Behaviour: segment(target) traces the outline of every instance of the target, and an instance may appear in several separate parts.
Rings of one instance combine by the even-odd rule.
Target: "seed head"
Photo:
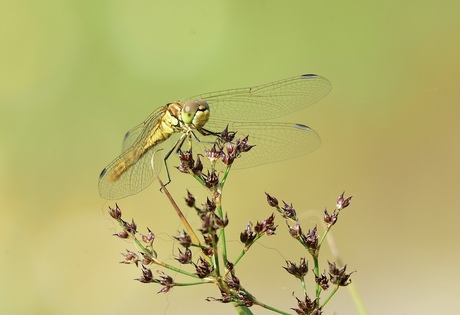
[[[252,223],[250,222],[248,222],[248,224],[244,231],[240,234],[240,240],[243,244],[247,245],[251,244],[254,239],[256,238],[257,234],[255,231],[252,231]]]
[[[353,196],[352,196],[345,198],[344,197],[344,193],[346,192],[343,192],[338,198],[336,204],[338,210],[344,209],[344,208],[348,207],[350,203]]]
[[[296,213],[296,212],[291,202],[291,205],[289,205],[284,201],[283,200],[283,205],[282,209],[283,211],[282,216],[285,218],[289,218],[293,220],[297,220]]]
[[[329,270],[330,282],[337,285],[342,286],[346,286],[351,283],[351,279],[350,279],[352,272],[348,274],[346,272],[346,267],[348,266],[344,265],[341,269],[337,268],[336,263],[331,263],[328,261],[329,266]]]
[[[109,206],[109,213],[112,217],[113,218],[117,220],[122,218],[121,217],[122,213],[120,208],[119,208],[118,204],[116,204],[114,209]]]
[[[124,256],[124,260],[119,263],[128,264],[136,264],[137,267],[138,265],[139,259],[137,254],[133,252],[126,249],[127,253],[120,253]]]
[[[214,270],[210,263],[201,257],[198,260],[197,264],[196,264],[193,263],[194,267],[195,265],[196,273],[200,279],[204,278],[210,275]]]
[[[146,243],[151,246],[152,245],[155,238],[155,236],[153,232],[148,228],[147,227],[148,233],[147,235],[142,235],[142,239],[144,243]]]
[[[287,272],[293,275],[297,278],[299,279],[303,279],[308,272],[308,262],[305,261],[305,258],[301,258],[299,266],[298,266],[290,261],[286,261],[287,267],[283,267]]]
[[[175,259],[178,261],[182,264],[187,264],[191,263],[192,257],[192,253],[190,249],[188,248],[186,248],[185,252],[182,252],[180,248],[178,249],[179,253],[178,258]]]
[[[278,200],[274,197],[270,196],[269,194],[265,192],[268,204],[272,207],[277,207],[278,205]]]
[[[190,235],[188,235],[184,230],[182,233],[178,232],[179,233],[178,236],[173,237],[184,247],[187,248],[191,246],[192,242]]]
[[[191,192],[187,190],[187,197],[184,198],[186,203],[188,207],[194,207],[195,205],[195,198]]]
[[[142,266],[142,277],[134,280],[137,280],[143,283],[147,283],[154,282],[152,271],[144,266]]]

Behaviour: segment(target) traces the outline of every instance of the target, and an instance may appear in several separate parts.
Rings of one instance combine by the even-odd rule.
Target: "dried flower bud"
[[[218,148],[215,143],[214,143],[211,149],[205,149],[205,156],[211,163],[212,164],[216,162],[222,155],[222,153],[221,149]]]
[[[155,236],[153,232],[148,228],[147,227],[148,233],[147,235],[142,235],[142,238],[143,242],[149,245],[152,245],[155,238]]]
[[[322,314],[320,309],[316,309],[317,303],[317,299],[316,299],[312,301],[306,293],[304,301],[301,300],[296,297],[297,303],[299,308],[297,309],[292,308],[297,314],[302,315],[318,315]]]
[[[319,237],[317,231],[317,227],[316,225],[312,231],[308,230],[307,235],[306,233],[304,241],[310,253],[315,252],[318,248],[318,241]]]
[[[225,218],[223,218],[223,219],[216,215],[215,218],[215,222],[218,227],[223,228],[227,226],[229,222],[227,214],[225,214]]]
[[[240,289],[240,282],[238,278],[232,273],[230,275],[225,281],[229,288],[233,289],[237,291]]]
[[[187,190],[187,197],[185,199],[186,203],[188,207],[194,207],[195,205],[195,197],[190,193],[191,192]]]
[[[113,235],[123,239],[125,239],[129,237],[129,234],[127,232],[123,231],[119,232],[114,234]]]
[[[343,192],[338,198],[336,204],[338,210],[344,209],[344,208],[348,207],[350,203],[353,196],[347,197],[349,198],[344,198],[344,193],[346,192]]]
[[[174,237],[180,244],[186,248],[190,247],[190,246],[192,243],[191,237],[184,231],[181,234],[179,231],[179,235]]]
[[[211,247],[202,247],[201,249],[203,254],[209,257],[213,255],[214,253],[213,248]]]
[[[338,218],[338,213],[336,209],[335,208],[333,212],[330,216],[329,213],[328,214],[327,210],[325,207],[324,214],[324,221],[327,225],[328,229],[329,228],[337,222]]]
[[[164,293],[166,293],[170,291],[172,287],[168,286],[163,286],[161,290],[157,292],[157,294]]]
[[[249,307],[253,306],[254,302],[254,298],[247,293],[243,291],[239,291],[237,295],[238,301],[236,304],[236,306],[242,306]]]
[[[135,279],[143,283],[147,283],[154,282],[152,271],[144,266],[142,266],[142,272],[143,274],[141,278]]]
[[[202,279],[210,275],[214,270],[210,263],[201,257],[198,260],[197,264],[192,263],[194,264],[196,271],[197,276]]]
[[[256,225],[254,228],[255,232],[258,234],[266,233],[269,236],[275,234],[275,233],[277,226],[274,225],[274,215],[272,212],[272,215],[263,221],[259,223],[258,221]]]
[[[147,250],[147,254],[143,252],[140,252],[142,256],[141,264],[145,266],[153,263],[153,261],[151,257],[155,257],[156,259],[157,255],[156,252],[153,252],[153,253],[149,250]]]
[[[137,254],[133,252],[126,249],[127,253],[120,253],[124,256],[124,260],[119,263],[128,264],[136,264],[137,267],[138,265],[139,259]]]
[[[113,218],[117,220],[121,218],[122,213],[118,205],[119,204],[116,204],[114,209],[109,206],[109,213],[111,216]]]
[[[203,165],[200,158],[200,154],[199,156],[198,154],[197,159],[192,169],[192,172],[194,175],[201,176],[203,168]]]
[[[290,235],[296,239],[303,239],[304,235],[303,236],[302,230],[300,225],[297,220],[296,223],[297,224],[293,227],[289,226],[289,225],[286,221],[287,227],[288,225]]]
[[[159,279],[157,279],[160,284],[167,286],[173,286],[174,284],[174,279],[173,281],[172,277],[161,271],[157,271],[157,272],[160,276],[159,275]]]
[[[215,208],[216,210],[216,205],[214,201],[209,199],[208,197],[207,200],[207,201],[205,205],[203,205],[205,210],[207,211],[205,212],[214,212]]]
[[[163,285],[163,288],[157,293],[165,293],[169,292],[172,287],[176,285],[175,284],[172,278],[168,275],[161,271],[157,271],[160,275],[159,279],[155,279],[155,281]]]
[[[211,235],[209,234],[203,234],[204,241],[206,245],[211,246],[212,246],[212,239],[213,239]]]
[[[346,286],[351,283],[351,281],[350,277],[353,272],[348,274],[346,274],[346,265],[344,265],[341,269],[337,268],[336,263],[331,263],[328,261],[329,266],[329,270],[330,282],[337,285],[342,286]]]
[[[244,231],[240,234],[240,240],[243,244],[247,245],[251,244],[254,239],[256,238],[257,234],[256,232],[252,231],[252,223],[250,222],[248,222],[248,224]]]
[[[303,279],[308,272],[308,262],[305,261],[305,258],[301,258],[299,266],[298,266],[290,261],[286,261],[287,265],[287,267],[283,267],[287,272],[293,275],[297,278],[299,279]]]
[[[297,220],[296,213],[295,209],[294,209],[292,204],[290,205],[289,205],[284,201],[283,200],[283,205],[282,209],[283,211],[282,216],[285,218],[289,218],[293,220]]]
[[[216,171],[210,172],[208,171],[207,175],[202,177],[205,184],[207,188],[212,188],[216,187],[219,181],[219,177]]]
[[[125,229],[128,233],[133,234],[133,235],[137,233],[137,226],[134,221],[134,219],[132,219],[132,223],[130,223],[123,221],[123,225]]]
[[[224,303],[228,303],[233,301],[233,300],[232,296],[228,293],[222,290],[220,290],[221,292],[221,298],[217,298],[211,297],[206,298],[206,301],[214,301]]]
[[[248,145],[248,141],[249,135],[246,136],[246,137],[240,140],[241,139],[237,139],[236,144],[236,149],[239,154],[245,152],[247,152],[255,146],[256,145]]]
[[[230,273],[234,274],[234,264],[232,262],[228,261],[226,263],[226,267]]]
[[[220,139],[221,139],[225,142],[229,142],[233,141],[234,138],[236,134],[236,132],[229,132],[228,129],[228,124],[224,130],[220,135]]]
[[[223,154],[221,159],[222,159],[223,164],[228,166],[232,165],[236,157],[236,155],[234,151],[231,153],[227,154]],[[232,146],[231,145],[230,142],[228,145]]]
[[[233,154],[236,148],[235,147],[231,142],[227,142],[225,148],[228,155],[229,155]]]
[[[215,221],[215,217],[214,213],[210,212],[209,212],[202,216],[201,217],[201,226],[200,231],[204,234],[215,234],[215,232],[218,228]]]
[[[190,171],[193,167],[195,162],[193,159],[192,152],[190,151],[186,151],[184,152],[180,151],[178,155],[181,163],[180,166],[176,167],[180,172],[185,173],[189,173]]]
[[[178,261],[182,264],[187,264],[191,263],[192,257],[192,253],[190,249],[188,248],[187,247],[184,253],[179,249],[179,254],[178,258],[175,259]]]
[[[277,207],[278,205],[278,200],[274,197],[270,196],[269,194],[265,192],[268,204],[272,207]]]
[[[326,278],[325,270],[320,276],[316,276],[315,274],[315,281],[323,290],[327,290],[329,287],[329,282],[327,276]]]

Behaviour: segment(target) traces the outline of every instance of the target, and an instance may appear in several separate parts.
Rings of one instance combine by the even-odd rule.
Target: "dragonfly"
[[[193,140],[193,146],[212,146],[213,142],[226,127],[244,137],[249,134],[250,142],[256,146],[233,164],[232,168],[247,168],[269,163],[290,159],[304,155],[318,148],[320,144],[320,139],[317,133],[309,127],[298,123],[285,123],[274,121],[280,117],[304,109],[320,100],[330,92],[331,84],[326,78],[313,74],[304,74],[285,79],[252,87],[231,89],[201,94],[182,100],[176,101],[158,108],[141,123],[127,132],[124,137],[121,154],[102,170],[99,177],[99,193],[103,199],[119,199],[139,193],[150,185],[155,179],[151,164],[152,156],[155,152],[154,160],[155,170],[160,170],[163,163],[168,171],[167,160],[173,151],[179,154],[186,138]],[[161,147],[167,152],[163,160],[158,153]]]

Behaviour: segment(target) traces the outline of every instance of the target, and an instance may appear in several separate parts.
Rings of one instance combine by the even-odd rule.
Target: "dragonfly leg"
[[[197,130],[204,136],[208,136],[211,135],[219,137],[221,133],[222,132],[217,132],[211,131],[207,129],[203,128]]]
[[[183,134],[178,140],[174,146],[168,152],[165,156],[164,159],[164,163],[166,170],[168,180],[165,184],[165,186],[169,184],[171,181],[168,165],[167,160],[174,151],[177,153],[180,151],[183,144],[187,136],[187,134]]]

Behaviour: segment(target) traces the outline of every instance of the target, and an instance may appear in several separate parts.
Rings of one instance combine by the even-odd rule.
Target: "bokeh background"
[[[1,211],[0,250],[0,314],[198,314],[233,313],[231,306],[203,301],[207,296],[220,296],[215,286],[176,288],[167,294],[156,294],[160,287],[132,281],[140,276],[140,269],[118,263],[125,248],[134,249],[134,245],[110,236],[118,230],[105,211],[115,202],[106,202],[98,196],[97,181],[101,169],[119,154],[124,133],[165,103],[207,91],[256,85],[304,73],[316,73],[328,78],[334,86],[330,95],[305,111],[282,117],[279,121],[304,123],[315,129],[322,138],[322,146],[311,154],[285,162],[230,173],[223,204],[230,217],[229,237],[233,256],[237,256],[239,233],[249,221],[262,220],[273,211],[265,203],[264,191],[294,204],[302,219],[303,228],[313,227],[325,206],[332,211],[336,198],[343,190],[354,195],[352,207],[343,212],[333,234],[342,258],[355,273],[352,280],[370,314],[457,314],[459,249],[458,222],[460,140],[460,58],[460,2],[452,0],[430,1],[167,1],[1,1],[0,20],[0,203]],[[287,234],[284,222],[278,219],[278,234],[253,247],[237,270],[243,285],[260,299],[286,311],[297,306],[291,292],[301,297],[301,286],[281,268],[287,258],[295,262],[307,254]],[[157,250],[161,258],[172,263],[178,244],[170,238],[182,227],[156,184],[140,194],[118,201],[127,219],[134,217],[142,232],[148,225],[157,235]],[[202,203],[206,192],[186,176],[173,172],[173,183],[168,187],[180,203],[188,187]],[[347,289],[340,290],[325,310],[327,314],[359,314]],[[326,247],[323,259],[334,259]],[[256,314],[270,314],[262,309],[254,308]]]

